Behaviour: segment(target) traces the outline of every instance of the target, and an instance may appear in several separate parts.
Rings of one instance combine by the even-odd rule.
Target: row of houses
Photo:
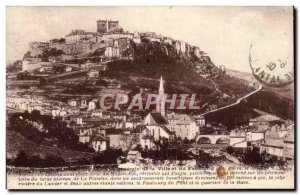
[[[105,142],[107,147],[100,147],[100,149],[94,148],[97,151],[102,151],[111,148],[126,150],[130,150],[127,146],[132,141],[132,137],[136,137],[135,145],[140,144],[143,149],[156,150],[160,148],[161,144],[171,143],[180,137],[182,140],[190,138],[193,140],[198,132],[198,128],[192,125],[196,123],[191,119],[189,119],[191,124],[187,121],[186,123],[182,123],[182,121],[186,121],[185,116],[179,117],[179,120],[177,124],[171,125],[174,129],[170,130],[170,125],[167,118],[156,112],[149,113],[143,120],[138,116],[134,116],[126,114],[98,111],[94,111],[87,115],[78,115],[70,116],[70,120],[69,123],[73,129],[79,129],[78,131],[79,141],[83,143],[88,143],[91,147],[95,144],[93,140],[97,136],[97,142]]]
[[[80,109],[75,107],[68,106],[68,105],[60,101],[48,100],[42,97],[39,97],[27,95],[13,95],[7,97],[6,106],[9,108],[22,112],[27,111],[30,113],[34,110],[38,110],[41,114],[46,115],[65,117],[68,115],[72,115],[80,113]]]

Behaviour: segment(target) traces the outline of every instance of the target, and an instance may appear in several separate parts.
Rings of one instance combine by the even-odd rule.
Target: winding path
[[[262,89],[262,85],[258,85],[260,86],[255,90],[238,99],[236,102],[223,107],[218,108],[214,110],[211,110],[207,112],[201,114],[201,116],[203,116],[207,114],[221,110],[237,105],[241,103],[241,101],[258,92]]]

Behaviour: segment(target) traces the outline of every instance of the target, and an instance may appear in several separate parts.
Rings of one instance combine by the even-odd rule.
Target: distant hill
[[[275,88],[277,87],[274,87],[264,86],[265,89],[278,95],[292,100],[294,99],[294,83],[291,84],[283,87]],[[256,80],[252,74],[253,73],[243,72],[231,69],[226,69],[226,73],[229,75],[242,79],[250,83],[262,84],[260,82]]]
[[[242,79],[250,83],[250,82],[254,83],[258,83],[256,84],[260,83],[253,77],[252,73],[244,72],[231,69],[227,68],[226,69],[226,73],[229,75]]]

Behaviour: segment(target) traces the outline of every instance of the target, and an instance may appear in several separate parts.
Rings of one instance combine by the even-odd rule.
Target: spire
[[[164,82],[162,77],[161,75],[160,82],[158,96],[158,100],[156,106],[156,110],[157,112],[163,114],[161,115],[165,116],[165,98],[164,89],[163,82]]]
[[[159,92],[164,91],[163,82],[164,82],[162,77],[162,75],[160,79]]]

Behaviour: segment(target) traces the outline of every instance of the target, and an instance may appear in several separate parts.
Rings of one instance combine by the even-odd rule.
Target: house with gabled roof
[[[167,125],[168,123],[168,121],[166,117],[165,117],[160,113],[150,113],[144,118],[146,119],[144,119],[142,124],[145,125],[149,126],[158,125]]]
[[[191,116],[185,115],[180,115],[179,120],[176,121],[176,125],[175,126],[174,131],[176,135],[176,137],[180,137],[182,140],[186,139],[191,140],[195,138],[197,133],[199,132],[199,128],[196,124],[195,120],[190,117]]]
[[[284,123],[284,120],[274,115],[268,114],[264,114],[266,115],[263,115],[253,119],[250,119],[249,124],[251,126],[256,126],[260,129],[265,129],[269,127],[270,126],[277,125],[275,124],[280,125]]]

